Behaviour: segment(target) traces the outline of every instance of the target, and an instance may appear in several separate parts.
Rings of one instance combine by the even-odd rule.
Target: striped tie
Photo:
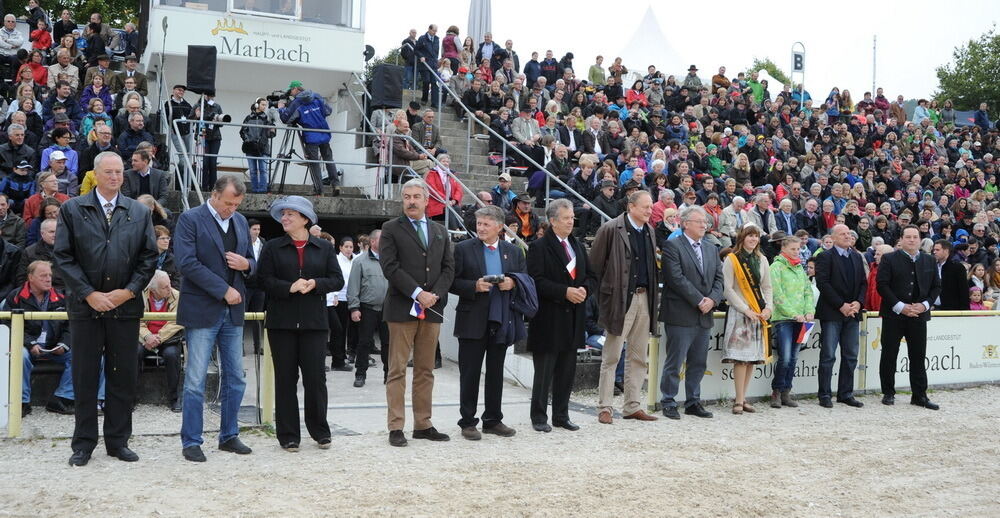
[[[112,217],[114,206],[111,202],[108,202],[103,205],[107,222],[110,224]]]

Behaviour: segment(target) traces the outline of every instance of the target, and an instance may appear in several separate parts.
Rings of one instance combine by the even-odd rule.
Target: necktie
[[[109,224],[111,222],[113,211],[114,205],[110,202],[106,202],[103,206],[105,212],[106,220]]]
[[[736,215],[738,226],[738,228],[742,228],[743,224],[743,219],[741,213],[742,212],[738,210],[736,211]]]
[[[497,247],[492,245],[487,245],[487,248],[491,251],[495,251]]]
[[[423,229],[423,220],[419,220],[414,222],[417,232],[418,236],[426,249],[427,246],[427,238],[425,233]]]
[[[696,265],[700,273],[704,274],[703,267],[703,258],[700,241],[692,242],[692,246],[695,252],[696,257],[697,261],[696,260]]]
[[[571,278],[575,280],[576,274],[576,266],[575,259],[572,255],[569,246],[568,241],[564,240],[562,243],[566,256],[569,262],[567,265],[567,269]]]

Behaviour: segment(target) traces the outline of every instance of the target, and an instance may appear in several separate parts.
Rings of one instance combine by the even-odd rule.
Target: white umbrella
[[[491,11],[491,0],[470,0],[470,5],[467,34],[471,37],[477,46],[483,40],[484,34],[491,31],[492,20]]]

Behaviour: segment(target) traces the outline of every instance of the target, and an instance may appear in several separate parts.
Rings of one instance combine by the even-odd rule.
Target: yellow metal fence
[[[9,357],[10,367],[7,436],[18,437],[21,431],[22,366],[24,351],[24,322],[28,320],[68,320],[68,314],[64,312],[26,312],[22,310],[0,311],[0,322],[10,321],[10,353]],[[267,333],[261,333],[263,358],[262,362],[260,407],[263,424],[273,424],[274,394],[274,373]],[[145,313],[141,319],[145,321],[176,321],[176,313]],[[263,321],[265,312],[246,312],[245,319],[249,321]]]

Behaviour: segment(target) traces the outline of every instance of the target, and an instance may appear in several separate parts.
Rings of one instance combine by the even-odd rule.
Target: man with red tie
[[[584,247],[572,234],[574,219],[572,202],[559,198],[548,205],[546,215],[551,226],[544,236],[531,243],[527,255],[527,270],[537,286],[538,310],[529,329],[527,348],[533,353],[534,373],[531,402],[531,417],[533,429],[540,432],[549,432],[553,429],[548,423],[547,408],[550,391],[552,396],[552,425],[573,431],[580,428],[569,419],[568,407],[575,371],[577,349],[582,348],[585,340],[584,330],[586,317],[585,304],[588,295],[594,291],[597,281],[590,268]]]

